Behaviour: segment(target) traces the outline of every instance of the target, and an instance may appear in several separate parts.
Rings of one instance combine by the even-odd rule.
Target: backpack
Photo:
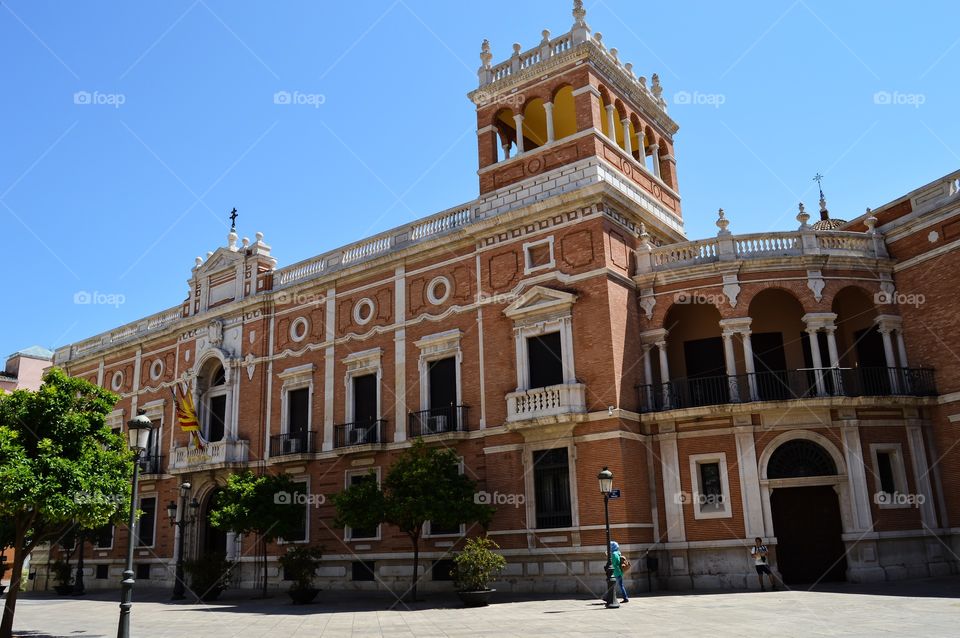
[[[620,566],[622,572],[626,572],[630,569],[631,565],[630,561],[625,556],[621,555]]]

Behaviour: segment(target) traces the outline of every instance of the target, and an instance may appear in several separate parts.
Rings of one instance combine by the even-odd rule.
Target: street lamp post
[[[126,566],[121,585],[121,592],[120,615],[118,627],[118,638],[130,638],[130,610],[132,606],[132,599],[134,580],[133,564],[135,541],[135,533],[137,518],[137,500],[140,459],[147,446],[153,426],[151,421],[145,414],[145,410],[139,409],[136,417],[128,422],[128,440],[129,446],[134,455],[132,486],[129,522],[128,527],[129,531]]]
[[[606,537],[606,548],[607,558],[605,567],[606,581],[606,595],[605,600],[607,608],[619,608],[620,604],[615,592],[616,580],[613,574],[611,538],[609,515],[609,500],[610,494],[613,489],[613,473],[605,466],[598,476],[600,490],[604,498],[604,506]]]
[[[191,483],[181,483],[179,497],[179,505],[172,500],[167,506],[167,513],[170,525],[178,527],[177,562],[176,560],[175,583],[171,600],[185,600],[184,561],[184,547],[186,528],[194,522],[195,516],[187,516],[186,501],[191,488]],[[188,506],[195,513],[200,506],[195,497]],[[179,520],[176,519],[179,511]]]

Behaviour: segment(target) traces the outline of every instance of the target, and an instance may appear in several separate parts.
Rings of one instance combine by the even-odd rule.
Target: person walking
[[[761,537],[755,537],[755,545],[750,548],[751,557],[753,557],[761,591],[765,591],[763,579],[763,575],[766,574],[773,590],[777,589],[768,560],[768,549]]]
[[[620,552],[619,544],[615,541],[611,541],[611,559],[613,572],[617,585],[622,596],[621,603],[627,603],[629,600],[623,581],[623,565],[626,560]]]

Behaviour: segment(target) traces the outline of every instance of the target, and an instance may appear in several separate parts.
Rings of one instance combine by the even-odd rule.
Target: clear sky
[[[54,349],[182,302],[194,258],[225,243],[230,208],[238,207],[240,236],[263,231],[280,267],[477,197],[475,111],[465,95],[475,87],[481,40],[489,38],[496,62],[509,56],[513,41],[532,48],[546,27],[556,36],[570,29],[572,1],[359,0],[352,2],[173,0],[163,2],[4,0],[0,7],[0,56],[4,60],[0,106],[0,222],[4,256],[0,356],[36,343]],[[832,214],[849,219],[960,167],[960,123],[957,94],[960,34],[953,2],[778,0],[749,2],[586,0],[587,22],[643,76],[659,72],[671,115],[680,125],[675,151],[687,233],[691,239],[713,235],[717,207],[725,208],[734,233],[794,228],[798,200],[816,213],[815,173],[822,173]],[[285,90],[300,104],[275,104],[274,95]]]

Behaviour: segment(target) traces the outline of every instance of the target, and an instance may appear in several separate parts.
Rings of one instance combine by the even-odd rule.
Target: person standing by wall
[[[625,589],[623,578],[625,557],[620,553],[619,544],[615,541],[611,541],[611,559],[613,572],[617,585],[622,596],[621,602],[625,603],[629,602],[629,598]]]
[[[765,591],[763,579],[763,575],[766,574],[769,580],[771,588],[775,590],[777,589],[768,560],[768,549],[761,537],[755,537],[755,545],[750,548],[751,557],[753,557],[761,591]]]

